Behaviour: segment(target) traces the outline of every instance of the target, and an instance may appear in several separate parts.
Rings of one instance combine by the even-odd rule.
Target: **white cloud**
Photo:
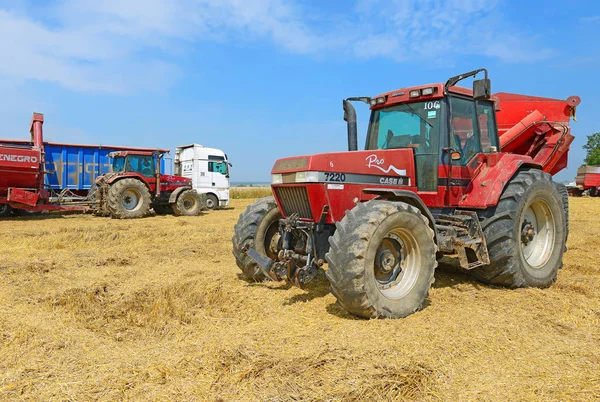
[[[103,0],[61,0],[44,8],[42,14],[32,4],[20,0],[17,8],[0,5],[0,37],[9,39],[0,41],[0,78],[47,81],[77,91],[122,93],[140,90],[160,90],[173,84],[182,72],[173,60],[200,41],[242,41],[267,40],[283,50],[298,54],[327,56],[333,52],[361,58],[383,57],[399,61],[451,62],[461,55],[479,55],[515,62],[529,62],[549,57],[552,51],[536,45],[524,32],[511,34],[500,14],[496,0],[463,0],[448,2],[429,0],[357,0],[354,10],[332,16],[318,10],[309,10],[292,0]]]
[[[581,20],[582,22],[589,23],[599,23],[600,21],[600,15],[594,15],[596,16],[582,17]]]

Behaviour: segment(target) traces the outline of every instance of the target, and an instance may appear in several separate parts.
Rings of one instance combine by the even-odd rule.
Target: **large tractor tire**
[[[0,204],[0,218],[4,218],[10,216],[12,211],[12,207],[8,204]]]
[[[237,264],[247,279],[253,281],[262,281],[266,278],[255,262],[240,249],[247,245],[263,255],[265,255],[272,259],[277,259],[277,244],[279,240],[279,221],[282,216],[273,196],[269,196],[260,199],[248,206],[244,212],[240,215],[239,219],[234,228],[234,235],[232,239],[233,247],[233,253]]]
[[[471,271],[478,279],[485,283],[513,288],[526,287],[547,287],[556,281],[558,270],[561,266],[566,234],[563,200],[553,183],[550,175],[537,169],[521,170],[508,184],[501,195],[494,216],[482,222],[483,229],[486,240],[491,263]]]
[[[434,279],[434,272],[437,265],[436,256],[437,248],[434,238],[434,232],[429,225],[429,221],[417,208],[406,203],[375,200],[359,204],[347,213],[345,217],[337,224],[335,234],[329,239],[330,249],[326,256],[329,265],[326,274],[331,286],[331,290],[341,306],[353,315],[366,318],[398,318],[405,317],[421,309]]]
[[[205,203],[206,203],[205,198],[192,189],[181,192],[178,197],[176,201],[173,205],[173,212],[175,216],[197,216],[204,207]]]
[[[554,185],[558,192],[561,196],[565,220],[564,219],[565,231],[565,244],[568,239],[569,231],[569,194],[567,189],[565,185],[561,183],[554,182]],[[566,253],[566,247],[565,250]]]
[[[206,197],[207,197],[206,204],[206,209],[210,210],[214,210],[218,208],[219,206],[219,202],[218,197],[212,194],[207,194]]]
[[[129,219],[140,218],[148,214],[150,208],[151,198],[149,191],[145,184],[139,180],[130,178],[122,179],[111,185],[108,191],[108,209],[113,217],[119,219]]]

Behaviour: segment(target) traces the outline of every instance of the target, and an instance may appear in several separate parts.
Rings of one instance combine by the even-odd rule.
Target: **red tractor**
[[[563,185],[553,182],[552,175],[566,167],[569,146],[573,139],[568,125],[579,102],[578,96],[561,100],[502,93],[491,95],[491,83],[484,68],[451,78],[445,83],[404,88],[372,97],[349,98],[343,101],[345,120],[348,126],[348,151],[279,159],[272,168],[272,188],[274,196],[258,200],[241,214],[233,237],[233,253],[239,267],[249,280],[287,280],[298,286],[308,283],[326,262],[331,291],[343,308],[359,317],[404,317],[422,308],[434,278],[437,259],[444,255],[456,255],[462,268],[468,270],[485,283],[510,287],[548,287],[555,281],[562,262],[568,230],[568,197]],[[350,101],[361,101],[370,105],[371,115],[364,151],[358,151],[356,113]],[[485,78],[473,81],[473,90],[456,86],[462,79],[475,76],[485,72]]]
[[[206,197],[197,193],[192,187],[191,179],[178,176],[160,174],[160,167],[161,161],[167,150],[159,150],[154,152],[136,151],[120,151],[109,154],[113,159],[112,172],[99,176],[89,193],[88,198],[96,203],[96,212],[122,219],[139,218],[149,213],[151,207],[158,213],[163,213],[171,210],[176,215],[194,216],[199,214],[206,206]]]

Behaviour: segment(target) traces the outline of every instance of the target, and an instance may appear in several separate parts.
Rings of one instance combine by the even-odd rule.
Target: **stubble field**
[[[482,285],[444,264],[439,268],[426,308],[403,320],[364,320],[354,318],[337,306],[324,277],[319,278],[306,289],[291,288],[284,283],[251,284],[241,279],[231,252],[231,235],[238,216],[252,200],[233,200],[231,208],[194,217],[159,216],[133,221],[122,221],[85,215],[44,216],[0,220],[0,400],[67,400],[284,401],[315,400],[348,401],[405,400],[600,400],[600,199],[571,199],[571,232],[562,270],[552,288],[509,290]]]

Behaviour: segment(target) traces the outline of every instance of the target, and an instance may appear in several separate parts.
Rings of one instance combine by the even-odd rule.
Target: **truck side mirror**
[[[482,79],[473,81],[473,98],[476,100],[487,100],[491,98],[491,80],[487,78]]]

